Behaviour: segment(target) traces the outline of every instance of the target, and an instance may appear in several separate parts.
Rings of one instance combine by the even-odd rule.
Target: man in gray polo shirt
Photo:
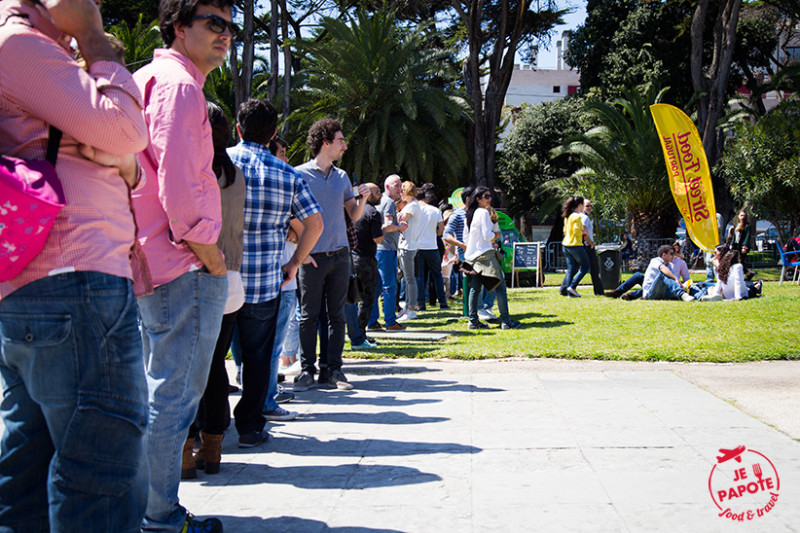
[[[328,339],[326,372],[320,372],[318,384],[343,390],[352,389],[341,369],[345,330],[345,318],[344,309],[351,266],[345,220],[345,211],[354,223],[361,217],[370,191],[365,185],[358,186],[359,200],[354,196],[351,183],[346,173],[332,164],[341,158],[347,148],[340,123],[333,119],[326,118],[315,122],[309,130],[307,141],[311,150],[312,160],[296,168],[303,176],[321,208],[324,225],[323,231],[311,253],[315,263],[301,266],[297,275],[301,312],[299,326],[301,374],[294,379],[294,391],[305,391],[315,386],[317,328],[323,295],[326,301],[329,326],[327,331]]]
[[[384,239],[377,247],[376,257],[378,264],[380,289],[376,293],[368,326],[368,330],[378,330],[382,329],[378,321],[380,312],[378,302],[379,295],[383,294],[383,308],[386,331],[402,331],[406,329],[404,325],[397,323],[395,310],[397,287],[397,251],[400,232],[404,231],[407,227],[406,223],[398,223],[395,203],[401,196],[402,179],[394,173],[384,180],[384,191],[379,204],[376,208],[382,216]]]

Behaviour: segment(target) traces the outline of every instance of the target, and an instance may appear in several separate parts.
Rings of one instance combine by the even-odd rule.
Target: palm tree
[[[129,71],[134,72],[152,60],[154,50],[163,45],[158,25],[158,21],[154,20],[145,24],[141,12],[136,23],[132,28],[124,19],[117,25],[112,26],[109,31],[119,39],[125,47],[124,60]]]
[[[298,110],[294,116],[305,126],[324,115],[338,118],[342,123],[349,147],[341,164],[361,181],[377,181],[394,172],[416,182],[433,181],[443,187],[455,187],[466,174],[468,158],[466,138],[469,110],[466,101],[449,82],[458,76],[446,61],[450,51],[430,48],[424,37],[424,25],[405,31],[398,28],[393,11],[382,10],[374,13],[359,10],[353,15],[345,15],[344,19],[322,18],[321,27],[328,37],[315,42],[300,43],[307,59],[303,74],[308,77],[303,97],[311,104]]]
[[[650,104],[660,103],[667,88],[658,92],[651,85],[643,90],[636,88],[623,90],[623,97],[610,102],[587,102],[586,113],[599,124],[585,133],[569,140],[561,147],[554,150],[553,155],[573,154],[579,158],[583,166],[570,177],[579,190],[590,191],[596,197],[601,197],[608,206],[616,205],[624,209],[632,219],[633,230],[639,238],[654,244],[656,239],[673,237],[679,216],[673,200],[658,135],[649,110]],[[639,255],[642,261],[656,255],[654,250],[640,248]]]

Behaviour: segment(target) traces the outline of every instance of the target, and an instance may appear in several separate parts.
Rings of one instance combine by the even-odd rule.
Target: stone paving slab
[[[559,371],[559,365],[478,363],[402,361],[348,361],[345,368],[355,391],[311,390],[284,406],[301,413],[296,421],[269,424],[272,439],[258,448],[237,450],[235,430],[231,429],[224,442],[222,472],[181,484],[181,502],[199,516],[220,516],[228,532],[334,532],[635,531],[800,531],[800,443],[684,379],[668,367],[587,364],[579,371]],[[750,446],[768,455],[781,476],[780,500],[766,516],[739,525],[719,516],[708,490],[709,475],[720,447]]]

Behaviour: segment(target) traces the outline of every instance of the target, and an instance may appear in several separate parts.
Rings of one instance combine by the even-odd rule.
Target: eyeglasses
[[[481,195],[480,198],[485,199],[491,199],[492,197],[491,193],[485,193]]]
[[[235,38],[239,31],[239,27],[234,23],[214,14],[206,14],[193,16],[191,20],[206,20],[208,28],[213,32],[219,34],[224,33],[226,26],[231,34],[231,38]]]

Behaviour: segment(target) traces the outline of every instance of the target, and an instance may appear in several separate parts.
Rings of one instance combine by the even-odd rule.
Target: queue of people
[[[179,481],[221,471],[223,438],[233,416],[240,448],[254,448],[268,439],[267,420],[292,421],[298,415],[282,405],[309,388],[353,389],[343,370],[342,355],[347,324],[365,339],[356,349],[374,347],[367,331],[403,332],[425,306],[429,280],[441,310],[450,307],[442,274],[443,254],[444,219],[432,191],[391,174],[382,185],[353,183],[337,164],[347,148],[341,125],[334,119],[320,119],[308,129],[309,161],[295,168],[286,162],[286,142],[276,137],[277,113],[269,102],[255,99],[242,103],[236,117],[237,145],[227,147],[230,126],[221,108],[206,102],[202,89],[209,72],[223,64],[237,28],[232,21],[232,0],[161,0],[158,23],[165,47],[155,51],[153,61],[131,75],[123,64],[122,54],[104,34],[99,9],[93,0],[4,0],[0,5],[0,66],[6,74],[0,92],[0,148],[5,155],[35,161],[50,149],[65,201],[42,250],[16,275],[0,283],[0,374],[4,390],[0,468],[0,529],[13,531],[220,532],[223,524],[216,518],[197,519],[179,503]],[[488,199],[473,195],[466,222],[457,235],[478,274],[470,292],[471,310],[480,284],[490,279],[501,308],[502,329],[520,326],[509,316],[502,277],[493,279],[498,260],[490,255],[494,235]],[[240,361],[241,394],[231,414],[225,357],[233,344]],[[347,304],[350,273],[362,280],[362,301]],[[291,393],[278,388],[279,370],[296,375]],[[402,273],[406,306],[397,314],[398,265]],[[83,63],[75,62],[69,40],[76,42]]]

